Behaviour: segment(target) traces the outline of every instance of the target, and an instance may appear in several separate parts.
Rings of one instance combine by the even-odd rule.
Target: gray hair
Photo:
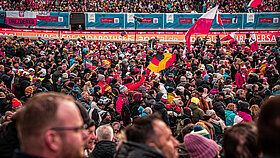
[[[113,128],[109,125],[105,125],[98,127],[96,131],[96,135],[98,139],[98,141],[112,141],[113,137]]]

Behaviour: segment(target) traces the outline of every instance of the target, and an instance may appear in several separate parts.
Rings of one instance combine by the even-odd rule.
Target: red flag
[[[248,3],[248,7],[258,8],[257,7],[258,5],[264,2],[262,1],[264,0],[251,0],[249,4]]]
[[[217,16],[218,24],[222,26],[223,26],[223,25],[219,11],[218,10]]]
[[[256,36],[254,33],[250,38],[249,40],[251,48],[252,51],[256,51],[258,48],[258,46]]]
[[[196,21],[194,25],[190,28],[185,36],[185,38],[187,45],[188,50],[190,50],[190,38],[192,34],[196,33],[207,34],[209,31],[214,20],[214,18],[218,8],[218,6],[216,6],[204,14]]]

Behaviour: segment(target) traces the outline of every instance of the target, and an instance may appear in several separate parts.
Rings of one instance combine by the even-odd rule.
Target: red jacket
[[[145,79],[145,75],[142,75],[141,80],[139,82],[132,84],[134,83],[128,83],[123,85],[127,87],[129,91],[133,91],[138,89],[138,87],[139,87],[143,84]]]
[[[247,74],[242,75],[241,72],[237,72],[239,73],[236,73],[235,77],[235,81],[238,89],[242,88],[242,86],[245,82],[246,83]]]

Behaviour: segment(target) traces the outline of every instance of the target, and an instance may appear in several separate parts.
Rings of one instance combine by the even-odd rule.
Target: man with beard
[[[126,157],[141,158],[145,157],[154,158],[175,158],[179,156],[177,152],[176,147],[178,147],[179,143],[172,135],[171,130],[167,126],[161,119],[161,117],[157,114],[147,115],[136,120],[133,125],[129,126],[125,129],[125,133],[127,141],[122,144],[119,149],[116,155],[116,158]]]
[[[41,93],[35,96],[28,100],[24,107],[17,113],[17,120],[16,125],[19,139],[21,143],[20,151],[15,151],[14,158],[24,157],[28,158],[29,157],[64,158],[82,158],[84,154],[84,149],[88,136],[80,113],[78,108],[75,104],[73,98],[60,93],[48,92],[50,93]]]

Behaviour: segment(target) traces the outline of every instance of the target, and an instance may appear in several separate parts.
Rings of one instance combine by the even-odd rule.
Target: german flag
[[[102,61],[107,63],[110,68],[111,64],[111,60],[110,59],[106,59]]]
[[[165,69],[169,67],[173,64],[174,61],[176,61],[176,54],[166,53],[157,53],[155,57],[153,58],[151,62],[148,66],[147,68],[156,73],[160,72],[160,71]]]
[[[216,44],[212,41],[211,40],[210,45],[214,47],[215,45]]]
[[[181,42],[178,44],[182,47],[184,47],[184,43],[182,42]]]

